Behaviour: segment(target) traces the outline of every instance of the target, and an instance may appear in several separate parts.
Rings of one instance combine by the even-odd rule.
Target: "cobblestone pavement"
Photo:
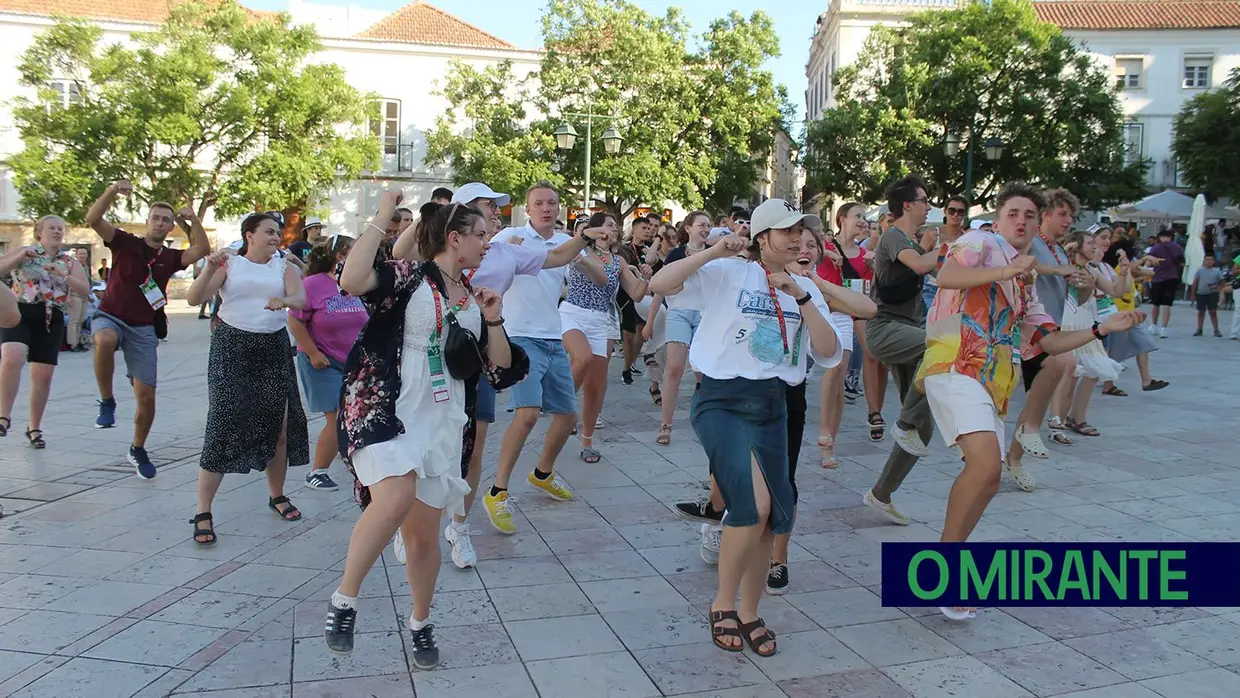
[[[697,527],[672,517],[667,504],[700,494],[707,464],[682,411],[671,447],[653,445],[659,418],[642,384],[610,386],[598,465],[584,465],[570,444],[558,467],[578,495],[572,503],[547,502],[516,477],[518,535],[502,538],[477,514],[479,565],[475,572],[443,566],[433,613],[444,661],[439,670],[412,673],[402,621],[410,609],[403,572],[388,553],[365,581],[356,652],[334,657],[320,639],[326,601],[338,581],[357,510],[346,491],[326,493],[301,488],[302,468],[290,475],[290,493],[306,519],[287,525],[266,509],[264,480],[258,475],[226,477],[215,511],[220,539],[215,548],[197,549],[189,538],[205,406],[206,323],[182,313],[173,317],[171,342],[162,345],[159,414],[149,448],[161,471],[155,481],[138,480],[124,461],[134,400],[119,389],[118,429],[98,431],[93,428],[95,394],[89,355],[65,355],[59,369],[45,426],[49,447],[39,453],[25,447],[24,389],[0,458],[0,695],[62,697],[201,695],[215,698],[341,696],[558,698],[679,695],[716,697],[1075,696],[1082,698],[1233,698],[1240,695],[1240,609],[988,609],[967,625],[951,625],[929,609],[883,608],[879,601],[881,541],[936,540],[958,460],[937,441],[896,498],[915,522],[905,529],[887,525],[859,503],[890,447],[865,441],[863,405],[847,408],[837,472],[816,468],[811,426],[799,474],[802,510],[792,548],[790,592],[763,602],[762,613],[780,637],[780,654],[767,660],[713,649],[704,618],[716,575],[699,557]],[[1006,481],[974,537],[991,540],[1235,540],[1240,537],[1240,472],[1236,460],[1240,378],[1235,371],[1240,342],[1190,336],[1190,310],[1177,308],[1173,335],[1152,358],[1156,375],[1173,381],[1163,393],[1142,394],[1133,369],[1122,377],[1130,398],[1095,396],[1090,418],[1104,436],[1055,449],[1051,461],[1033,462],[1041,487],[1027,495]],[[486,460],[492,470],[499,438],[491,437]],[[517,473],[532,467],[536,454],[526,453]]]

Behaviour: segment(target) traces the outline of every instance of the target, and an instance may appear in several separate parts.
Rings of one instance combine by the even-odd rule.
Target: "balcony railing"
[[[396,145],[394,153],[384,152],[381,157],[381,166],[378,172],[385,173],[405,173],[414,171],[417,164],[413,144],[402,143]]]

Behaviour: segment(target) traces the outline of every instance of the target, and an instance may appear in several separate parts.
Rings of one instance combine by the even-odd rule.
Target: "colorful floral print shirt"
[[[924,390],[925,376],[954,372],[972,377],[984,385],[991,397],[1000,416],[1005,415],[1010,398],[1020,377],[1019,367],[1022,355],[1028,359],[1038,352],[1036,345],[1048,334],[1058,329],[1039,301],[1033,281],[1008,280],[962,290],[940,288],[927,317],[927,349],[917,376],[917,388]],[[987,268],[1006,267],[1018,252],[999,235],[975,230],[963,236],[949,246],[946,258],[961,266]]]
[[[34,246],[36,256],[32,258],[27,257],[13,273],[13,291],[19,303],[32,304],[45,304],[47,321],[50,328],[53,310],[58,309],[67,314],[70,296],[68,281],[75,259],[67,252],[63,250],[51,256],[40,243]]]

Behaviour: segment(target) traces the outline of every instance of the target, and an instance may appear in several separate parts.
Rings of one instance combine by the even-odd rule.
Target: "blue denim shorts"
[[[478,381],[477,394],[475,413],[476,422],[494,423],[496,415],[496,393],[494,389],[483,375]]]
[[[569,359],[561,340],[520,337],[512,337],[511,341],[525,351],[529,358],[530,368],[527,377],[511,389],[510,408],[517,409],[539,406],[547,414],[576,414],[576,398]]]
[[[700,324],[702,314],[697,310],[681,308],[669,308],[666,315],[665,334],[666,342],[677,342],[689,346]]]
[[[344,366],[328,356],[329,366],[320,369],[314,368],[307,354],[299,351],[296,356],[296,364],[299,381],[306,401],[307,411],[314,413],[325,413],[338,411],[344,377]]]
[[[158,372],[158,355],[159,341],[153,326],[130,326],[112,315],[96,310],[91,320],[92,336],[106,329],[114,332],[118,340],[117,348],[123,353],[127,376],[153,388],[156,387]]]
[[[751,380],[741,378],[722,380],[703,377],[701,388],[693,398],[691,420],[694,430],[708,457],[711,472],[721,492],[728,514],[723,524],[727,526],[745,527],[759,524],[751,471],[751,457],[756,459],[769,491],[771,503],[769,526],[774,533],[791,533],[794,524],[795,504],[789,469],[786,383],[779,379]]]

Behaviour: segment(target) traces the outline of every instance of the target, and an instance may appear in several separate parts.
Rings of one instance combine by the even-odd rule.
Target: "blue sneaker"
[[[114,398],[98,401],[99,413],[95,423],[96,428],[112,428],[115,424],[115,418],[116,402]]]
[[[141,447],[131,446],[127,459],[130,464],[134,466],[139,477],[147,480],[152,479],[157,475],[157,470],[155,466],[151,461],[145,449]]]

